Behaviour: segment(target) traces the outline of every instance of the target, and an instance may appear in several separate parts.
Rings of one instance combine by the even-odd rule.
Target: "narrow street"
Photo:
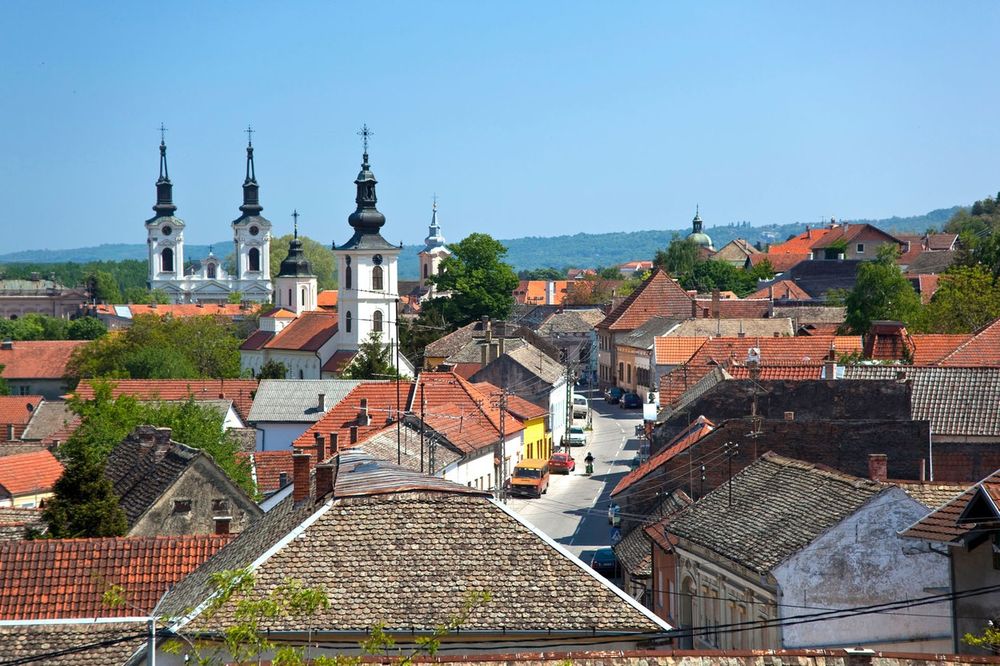
[[[572,453],[576,463],[576,471],[570,475],[552,474],[548,494],[539,499],[512,499],[508,505],[543,532],[588,563],[594,551],[598,548],[610,545],[611,528],[608,518],[609,496],[616,484],[629,470],[629,463],[638,453],[639,441],[634,435],[636,426],[641,423],[641,410],[624,410],[618,405],[606,405],[600,392],[596,391],[587,396],[591,402],[593,431],[588,431],[588,444],[584,447],[573,447]],[[586,477],[584,459],[588,451],[595,457],[594,474]],[[585,419],[576,419],[576,425],[585,424]]]

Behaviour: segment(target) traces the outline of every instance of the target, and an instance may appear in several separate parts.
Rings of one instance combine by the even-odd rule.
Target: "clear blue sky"
[[[376,130],[371,152],[388,239],[413,243],[425,236],[433,192],[440,196],[440,220],[450,241],[480,230],[500,238],[688,226],[697,202],[708,226],[742,220],[757,224],[914,214],[983,197],[1000,189],[1000,134],[997,130],[1000,4],[993,2],[762,2],[566,2],[336,2],[4,3],[0,47],[0,252],[145,240],[143,221],[152,214],[160,121],[167,124],[171,176],[189,244],[226,240],[240,203],[246,124],[253,123],[263,211],[283,234],[291,227],[291,210],[298,207],[302,232],[323,242],[346,241],[360,151],[356,129],[365,121]]]

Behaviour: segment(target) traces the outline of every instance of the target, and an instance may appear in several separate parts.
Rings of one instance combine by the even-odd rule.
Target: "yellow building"
[[[508,412],[524,424],[523,439],[522,459],[548,459],[553,453],[552,437],[548,422],[548,409],[516,396],[512,395],[507,398]]]

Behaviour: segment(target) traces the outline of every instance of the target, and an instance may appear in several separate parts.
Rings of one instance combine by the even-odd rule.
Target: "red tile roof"
[[[926,305],[932,298],[938,289],[940,281],[941,275],[937,274],[907,274],[906,276],[920,296],[922,304]]]
[[[17,426],[25,426],[34,412],[42,401],[44,397],[36,395],[27,395],[23,396],[0,396],[0,425],[5,426],[9,424],[13,424]]]
[[[507,411],[516,418],[523,421],[545,416],[549,413],[547,407],[541,406],[513,394],[509,394],[507,400]],[[489,382],[477,382],[472,385],[481,393],[488,395],[493,394],[497,394],[501,391],[498,387]]]
[[[668,274],[656,268],[651,275],[599,324],[597,328],[615,331],[634,330],[654,316],[670,316],[686,318],[691,316],[692,299]]]
[[[0,489],[4,490],[12,497],[35,493],[42,493],[50,491],[58,478],[62,475],[63,466],[47,449],[36,452],[20,454],[3,457],[0,466]]]
[[[498,441],[500,434],[500,413],[497,390],[481,390],[457,374],[444,372],[424,372],[419,377],[419,383],[423,384],[426,403],[425,422],[432,428],[443,435],[464,453],[471,453]],[[519,419],[509,415],[505,419],[505,430],[508,437],[524,429]]]
[[[927,246],[930,251],[944,251],[953,250],[956,242],[958,238],[958,234],[942,233],[937,233],[927,235]]]
[[[159,304],[155,305],[141,304],[133,304],[127,305],[133,317],[140,315],[150,315],[179,317],[214,316],[221,316],[233,318],[249,316],[255,313],[258,308],[257,304],[246,308],[239,304],[230,304]]]
[[[955,351],[946,356],[937,364],[943,366],[969,367],[1000,366],[1000,318],[977,331],[967,342],[957,347]]]
[[[719,314],[720,318],[729,319],[741,318],[750,319],[765,318],[769,314],[770,306],[770,300],[766,297],[753,299],[720,299],[718,303]],[[714,316],[713,311],[715,305],[711,298],[696,298],[697,304],[702,315],[707,311],[710,316]]]
[[[930,513],[901,533],[902,536],[948,543],[958,543],[964,535],[974,528],[974,524],[957,522],[968,505],[981,489],[995,499],[1000,493],[1000,470],[992,474],[982,481],[972,485],[964,492]]]
[[[245,422],[253,402],[253,396],[257,389],[258,381],[251,379],[206,380],[202,379],[164,380],[113,380],[112,396],[130,395],[140,400],[184,400],[190,397],[196,400],[232,400],[234,408]],[[87,400],[93,399],[94,391],[92,380],[85,380],[80,381],[75,393],[80,399]]]
[[[337,315],[332,313],[313,311],[303,313],[262,346],[267,349],[275,349],[312,352],[318,350],[336,334],[338,329],[338,322]]]
[[[88,341],[14,341],[10,349],[0,348],[0,366],[4,366],[0,376],[7,380],[20,379],[60,379],[65,376],[66,366],[74,350],[86,344]]]
[[[339,294],[338,290],[334,289],[329,289],[318,292],[317,303],[320,308],[336,308],[338,302]]]
[[[259,350],[263,348],[267,342],[275,336],[274,332],[259,329],[250,335],[240,346],[240,350],[253,351]]]
[[[465,379],[469,379],[483,367],[481,363],[467,362],[455,363],[452,371]]]
[[[338,448],[342,450],[351,447],[350,437],[351,427],[357,425],[359,442],[381,429],[389,422],[394,422],[397,406],[397,382],[365,382],[357,386],[342,400],[294,441],[293,447],[300,448],[305,452],[310,452],[315,445],[315,433],[321,433],[325,439],[328,452],[331,448],[330,435],[334,433],[338,434]],[[414,386],[412,381],[399,382],[400,408],[404,411],[408,408]],[[369,421],[368,425],[359,425],[358,420],[361,399],[367,399]]]
[[[766,299],[772,297],[775,299],[792,300],[812,300],[812,297],[794,282],[786,279],[778,281],[769,286],[763,287],[746,298],[752,299],[761,298]]]
[[[0,620],[114,617],[124,617],[148,614],[167,589],[192,571],[231,540],[232,536],[198,535],[192,536],[100,538],[86,539],[9,541],[0,543]],[[127,604],[115,607],[104,602],[104,594],[113,586],[120,586]]]
[[[680,433],[661,451],[650,458],[636,469],[630,472],[620,480],[613,490],[610,496],[614,496],[623,492],[676,455],[685,450],[715,429],[715,424],[703,416],[699,416],[695,421]]]
[[[972,338],[971,334],[913,334],[911,337],[914,347],[912,354],[912,365],[918,366],[935,365],[945,357],[956,350],[960,346]]]
[[[320,371],[329,373],[340,374],[350,364],[357,355],[357,351],[341,350],[334,353],[322,367]]]
[[[564,280],[554,281],[554,292],[551,302],[548,297],[548,286],[551,281],[541,280],[521,280],[513,293],[516,302],[523,304],[546,305],[562,305],[566,299],[568,282]]]
[[[287,485],[293,482],[293,450],[264,451],[257,451],[252,454],[252,463],[255,475],[258,492],[265,494],[275,492],[281,488],[281,473],[285,472]],[[315,448],[304,452],[307,452],[315,458]]]
[[[864,223],[858,224],[850,223],[848,224],[838,225],[825,234],[817,241],[810,246],[814,249],[820,249],[829,247],[841,240],[849,242],[856,238],[863,233],[868,232],[879,235],[888,240],[899,242],[898,238],[872,225]]]
[[[707,337],[684,337],[662,336],[654,338],[655,360],[656,365],[680,365],[688,362],[692,357],[708,339]]]
[[[770,252],[753,255],[749,257],[752,266],[756,266],[766,261],[770,263],[775,272],[779,273],[783,273],[788,271],[800,262],[809,260],[810,256],[808,253],[791,253]]]
[[[836,228],[825,227],[820,228],[809,228],[804,232],[784,242],[771,245],[768,249],[768,255],[773,254],[788,254],[809,255],[812,249],[826,237],[834,232]]]
[[[823,372],[823,366],[819,365],[766,365],[761,367],[759,381],[782,380],[817,380],[822,378]],[[744,365],[734,365],[725,369],[734,380],[750,379],[749,369]]]

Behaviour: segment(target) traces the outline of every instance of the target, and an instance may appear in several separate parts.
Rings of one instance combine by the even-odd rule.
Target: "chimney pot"
[[[214,517],[215,529],[215,535],[226,535],[230,534],[230,527],[232,518],[229,516],[218,516]]]
[[[887,467],[888,461],[886,454],[874,454],[869,454],[868,464],[869,468],[869,476],[872,481],[885,482],[888,477]]]
[[[293,453],[293,499],[296,504],[308,498],[310,494],[309,480],[310,462],[310,456],[305,453]]]
[[[321,464],[316,466],[315,482],[316,486],[316,497],[320,498],[325,496],[333,491],[335,466],[330,464]]]
[[[7,441],[14,441],[15,431],[14,424],[7,424]]]
[[[824,374],[826,380],[836,380],[836,370],[837,364],[835,360],[827,360],[824,365],[825,365],[825,370]]]
[[[368,410],[368,402],[367,398],[361,398],[360,401],[357,422],[359,426],[367,426],[370,424]]]
[[[318,408],[320,412],[325,412],[327,408],[326,405],[326,393],[318,393]]]
[[[692,298],[691,307],[691,318],[697,318],[698,314],[698,304],[696,298]]]
[[[320,432],[316,432],[314,435],[317,458],[317,463],[320,463],[326,460],[326,454],[324,438]]]
[[[784,420],[787,421],[794,421],[795,419],[795,415],[794,411],[785,411],[784,414]]]

